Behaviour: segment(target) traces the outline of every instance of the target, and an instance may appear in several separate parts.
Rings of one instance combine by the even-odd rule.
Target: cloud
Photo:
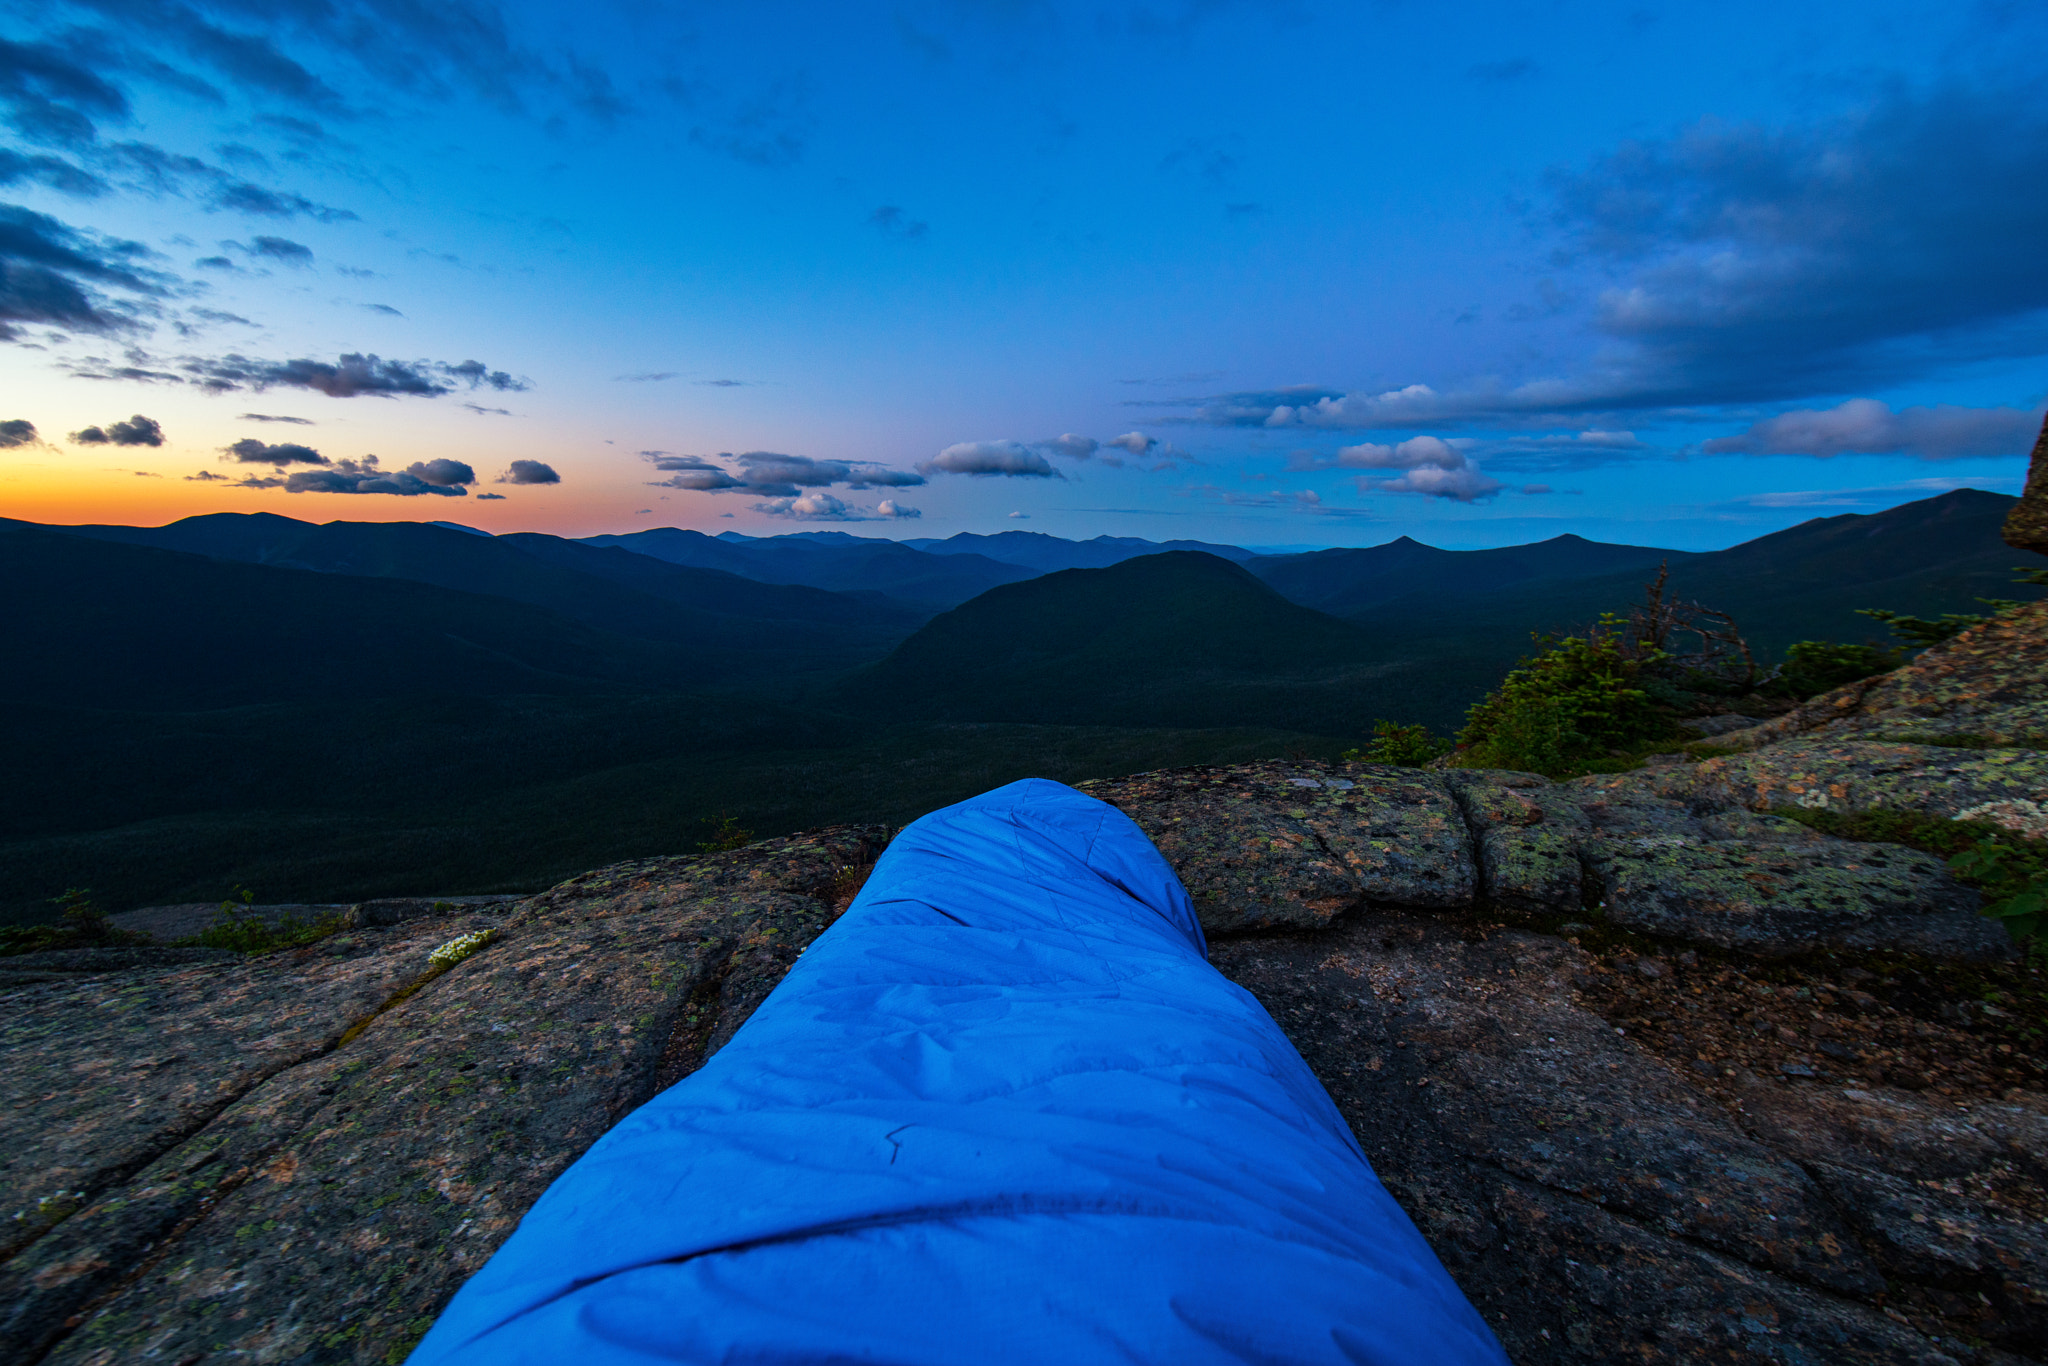
[[[1704,120],[1669,137],[1627,143],[1582,171],[1554,174],[1555,222],[1587,260],[1621,274],[1597,300],[1595,327],[1636,349],[1619,395],[1634,404],[1765,400],[1896,382],[1987,357],[2040,355],[2048,346],[2040,315],[2048,303],[2048,176],[2048,103],[2026,88],[1985,81],[1917,91],[1895,84],[1849,115],[1807,127],[1772,128]]]
[[[1041,451],[1014,441],[981,441],[957,443],[944,449],[932,460],[920,463],[917,468],[922,474],[947,473],[987,476],[1046,478],[1064,478],[1050,463]]]
[[[910,220],[900,207],[892,205],[884,205],[875,209],[868,217],[868,223],[887,235],[901,239],[912,240],[924,237],[928,230],[928,224],[921,220]]]
[[[679,377],[679,372],[647,372],[636,374],[614,376],[615,381],[620,382],[638,383],[663,381]]]
[[[384,471],[379,466],[378,456],[368,455],[359,460],[341,459],[330,468],[292,472],[282,483],[288,493],[385,494],[400,496],[467,496],[466,486],[477,482],[473,469],[465,463],[446,458],[414,463],[401,471]]]
[[[2011,407],[1974,408],[1950,405],[1910,407],[1895,411],[1877,400],[1858,397],[1827,410],[1793,410],[1756,423],[1739,435],[1708,440],[1700,448],[1707,454],[1799,455],[1826,458],[1844,454],[1903,454],[1924,460],[2023,455],[2028,451],[2042,422],[2040,413]]]
[[[302,216],[326,223],[357,220],[360,216],[353,211],[320,204],[295,193],[277,192],[246,182],[232,182],[220,186],[209,199],[209,207],[250,215],[285,219]]]
[[[1213,425],[1371,429],[1563,426],[1587,415],[1645,413],[1687,418],[1700,406],[1781,402],[1912,381],[1983,361],[2048,355],[2048,187],[2048,100],[2026,87],[1985,82],[1932,88],[1887,87],[1846,115],[1805,125],[1770,127],[1703,120],[1668,136],[1628,142],[1583,167],[1548,176],[1552,263],[1570,289],[1546,277],[1542,315],[1577,313],[1584,362],[1552,362],[1557,373],[1524,380],[1485,376],[1443,389],[1419,383],[1374,391],[1307,385],[1133,404],[1192,409],[1183,420]]]
[[[10,449],[41,444],[35,425],[27,419],[0,420],[0,449]]]
[[[1007,518],[1013,520],[1029,520],[1029,514],[1021,511],[1012,511],[1007,514]]]
[[[872,511],[848,504],[829,493],[815,491],[799,495],[779,497],[753,504],[751,510],[768,516],[793,520],[830,521],[908,520],[921,517],[920,510],[898,504],[892,500],[882,500]]]
[[[552,485],[561,483],[560,475],[550,466],[540,461],[519,459],[512,461],[506,472],[495,481],[502,484],[529,485]]]
[[[1088,437],[1070,433],[1036,443],[1037,448],[1052,454],[1083,461],[1092,456],[1099,448],[1099,443]]]
[[[42,323],[90,333],[108,334],[136,329],[147,306],[132,300],[109,300],[103,291],[114,288],[149,300],[163,295],[165,276],[139,263],[155,255],[139,243],[101,236],[20,206],[0,204],[0,341],[21,340],[18,323]]]
[[[317,425],[310,420],[293,416],[263,414],[251,412],[245,412],[238,415],[238,419],[251,421],[283,423],[295,425]]]
[[[797,496],[782,497],[753,505],[753,510],[769,516],[799,520],[856,520],[859,512],[828,493],[813,492]]]
[[[126,94],[78,61],[72,53],[50,43],[17,42],[0,39],[0,104],[6,123],[23,137],[46,146],[83,146],[97,137],[96,120],[126,120],[132,113]]]
[[[748,489],[748,482],[736,477],[723,468],[696,456],[664,456],[654,457],[655,469],[671,473],[669,478],[654,482],[651,486],[676,488],[690,491],[711,492]]]
[[[1539,483],[1532,483],[1521,486],[1519,492],[1524,495],[1531,496],[1549,495],[1555,492],[1551,485]]]
[[[1413,493],[1465,503],[1488,500],[1498,494],[1505,486],[1474,468],[1448,469],[1431,466],[1416,468],[1393,480],[1373,480],[1362,478],[1356,481],[1360,492],[1398,492]]]
[[[436,398],[463,388],[521,392],[531,387],[528,381],[515,379],[505,371],[491,371],[474,359],[452,364],[446,362],[386,360],[374,354],[346,353],[333,364],[308,358],[278,362],[258,360],[235,354],[214,358],[184,358],[182,368],[210,391],[233,391],[246,387],[260,392],[274,386],[307,388],[334,398],[419,396]]]
[[[104,180],[57,156],[46,154],[26,154],[0,147],[0,186],[31,183],[81,198],[97,197],[106,194],[110,188]]]
[[[268,444],[254,438],[244,438],[224,448],[224,458],[231,458],[238,463],[268,463],[280,468],[295,463],[326,465],[331,462],[315,449],[296,443]]]
[[[1360,492],[1409,492],[1467,503],[1492,498],[1506,486],[1479,471],[1460,444],[1425,434],[1394,444],[1366,443],[1340,448],[1331,457],[1312,452],[1298,452],[1288,461],[1291,470],[1354,469],[1402,472],[1394,478],[1362,477],[1356,482]]]
[[[489,492],[476,494],[475,496],[479,501],[498,500],[506,500],[506,495]]]
[[[728,388],[733,387],[752,387],[755,382],[728,378],[712,378],[692,381],[692,383],[699,386]]]
[[[364,310],[395,317],[406,317],[403,313],[394,307],[380,303],[364,303],[357,306]]]
[[[485,406],[472,403],[465,403],[460,405],[465,409],[479,415],[501,415],[508,416],[512,415],[509,410],[499,407]]]
[[[186,482],[227,482],[226,477],[206,470],[202,470],[183,477]]]
[[[239,251],[251,257],[274,261],[292,268],[310,268],[314,262],[314,254],[310,248],[291,240],[273,236],[257,235],[248,243],[228,241],[221,244],[224,248]]]
[[[854,490],[919,486],[927,482],[923,474],[893,469],[864,462],[828,460],[771,452],[720,453],[718,460],[735,462],[741,467],[737,474],[702,457],[644,450],[641,455],[672,476],[656,485],[700,492],[742,491],[777,499],[794,498],[804,489],[841,485]]]
[[[94,426],[70,434],[70,441],[82,445],[111,444],[121,446],[139,446],[160,447],[165,443],[161,424],[154,419],[138,414],[125,421],[114,422],[104,429]]]
[[[201,307],[191,307],[186,310],[189,315],[206,322],[224,324],[233,324],[247,326],[259,326],[251,320],[230,312]]]

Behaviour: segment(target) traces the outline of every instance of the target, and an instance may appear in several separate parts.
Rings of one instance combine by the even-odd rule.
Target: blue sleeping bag
[[[613,1128],[551,1186],[500,1250],[463,1288],[411,1357],[411,1363],[864,1362],[958,1366],[962,1363],[1505,1363],[1503,1351],[1370,1169],[1338,1110],[1264,1008],[1207,964],[1203,935],[1178,878],[1142,832],[1117,810],[1054,782],[1030,779],[923,817],[896,837],[849,911],[818,940],[721,1052]]]

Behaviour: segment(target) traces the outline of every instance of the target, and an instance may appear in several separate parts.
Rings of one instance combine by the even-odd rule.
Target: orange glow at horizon
[[[0,518],[56,525],[93,524],[155,526],[206,514],[266,512],[311,523],[352,522],[453,521],[498,534],[527,531],[572,537],[674,526],[714,532],[721,528],[717,511],[657,502],[655,514],[635,515],[628,490],[602,487],[515,486],[501,499],[479,497],[497,490],[485,483],[461,497],[288,493],[278,489],[246,489],[215,481],[196,481],[177,473],[102,466],[83,468],[62,457],[38,460],[33,454],[0,467]]]

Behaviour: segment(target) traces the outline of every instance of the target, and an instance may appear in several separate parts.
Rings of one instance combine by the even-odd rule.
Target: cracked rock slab
[[[1595,833],[1585,854],[1600,884],[1605,916],[1612,923],[1648,934],[1773,957],[1823,949],[1898,949],[1965,961],[1992,961],[2012,956],[2012,945],[2001,925],[1981,915],[1981,897],[1952,878],[1940,858],[1900,846],[1839,840],[1781,818],[1732,809],[1695,815],[1695,807],[1644,791],[1659,785],[1632,774],[1616,778],[1580,779],[1570,785]]]
[[[7,1105],[0,1108],[0,1208],[6,1211],[4,1255],[13,1253],[62,1216],[174,1146],[264,1079],[332,1048],[351,1025],[369,1016],[396,991],[426,971],[425,955],[446,936],[436,931],[364,932],[334,936],[308,947],[251,959],[207,950],[113,950],[109,957],[202,954],[205,960],[92,972],[75,965],[61,978],[18,987],[0,996],[0,1049],[7,1061]]]
[[[1583,866],[1594,834],[1591,824],[1569,793],[1537,775],[1487,770],[1452,770],[1444,774],[1457,794],[1462,813],[1476,837],[1481,888],[1488,904],[1512,913],[1538,915],[1578,911],[1585,901]]]
[[[2039,1344],[2023,1342],[2016,1318],[1943,1317],[1936,1285],[1911,1279],[1929,1269],[1871,1249],[1869,1212],[1845,1208],[1835,1174],[1815,1180],[1804,1147],[1724,1106],[1580,1005],[1572,986],[1584,957],[1564,941],[1516,930],[1477,936],[1434,918],[1387,912],[1357,915],[1331,931],[1219,942],[1212,953],[1217,965],[1266,1004],[1330,1091],[1382,1178],[1519,1363],[1854,1363],[1875,1365],[2038,1360]],[[1854,1143],[1821,1145],[1843,1169],[1880,1184],[1886,1177]],[[1805,1092],[1783,1083],[1758,1083],[1784,1113],[1804,1115]],[[2044,1283],[2038,1263],[2006,1294],[2015,1305]],[[2000,1333],[2007,1351],[1965,1345],[1985,1328]],[[1910,1322],[1886,1310],[1902,1300],[1926,1311]],[[2008,1236],[2013,1225],[1964,1201]],[[1819,1121],[1786,1122],[1816,1135]]]
[[[1124,811],[1150,836],[1186,885],[1206,931],[1213,934],[1287,926],[1319,928],[1359,904],[1447,908],[1469,905],[1477,885],[1469,834],[1446,779],[1420,770],[1367,764],[1270,763],[1168,770],[1082,784],[1080,789]]]
[[[693,1068],[748,1015],[834,914],[844,875],[880,852],[886,830],[837,827],[703,859],[654,860],[596,871],[523,904],[489,945],[382,1014],[346,1046],[272,1079],[164,1159],[107,1195],[4,1270],[32,1308],[16,1316],[10,1354],[55,1335],[47,1361],[106,1363],[136,1359],[369,1362],[401,1361],[463,1280],[491,1254],[552,1179],[620,1117]],[[173,1206],[193,1221],[181,1231],[165,1215]]]

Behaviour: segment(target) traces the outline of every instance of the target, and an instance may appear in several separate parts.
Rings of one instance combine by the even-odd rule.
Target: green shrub
[[[91,889],[70,888],[51,902],[59,909],[60,919],[55,923],[0,928],[0,957],[51,950],[139,945],[154,942],[150,935],[116,928],[92,899]]]
[[[1990,837],[1950,859],[1950,868],[1960,879],[1980,889],[1985,899],[1983,914],[2002,920],[2015,941],[2025,942],[2039,936],[2048,925],[2048,870],[2037,851],[2018,849],[2006,842]]]
[[[264,953],[310,944],[341,929],[340,917],[332,915],[311,920],[288,914],[270,921],[252,911],[254,893],[244,886],[219,904],[214,923],[198,934],[180,942],[189,946],[230,949],[241,953]]]
[[[1788,649],[1779,673],[1779,681],[1785,691],[1802,700],[1858,680],[1894,670],[1902,663],[1901,652],[1880,650],[1868,644],[1849,644],[1818,640],[1794,642]]]
[[[1428,727],[1420,724],[1403,725],[1381,718],[1373,723],[1374,739],[1365,746],[1345,751],[1341,757],[1348,762],[1364,762],[1422,768],[1451,749],[1451,742],[1433,734]]]
[[[1657,655],[1630,657],[1609,617],[1585,635],[1538,642],[1550,646],[1509,674],[1495,691],[1471,709],[1458,740],[1463,766],[1510,768],[1560,778],[1587,772],[1602,761],[1674,735],[1673,724],[1638,685],[1640,673]]]
[[[752,830],[741,826],[735,817],[728,813],[722,813],[713,825],[711,840],[698,843],[698,848],[701,854],[711,854],[728,851],[742,847],[754,841],[756,837]]]

